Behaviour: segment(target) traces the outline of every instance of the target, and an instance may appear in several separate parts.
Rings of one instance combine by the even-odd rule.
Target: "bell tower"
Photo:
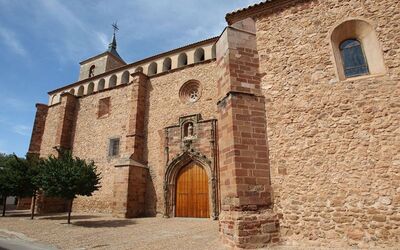
[[[126,65],[126,63],[120,56],[117,51],[116,33],[119,29],[115,22],[112,26],[114,30],[112,40],[109,45],[107,50],[100,54],[80,62],[80,68],[79,81],[99,75],[113,69]]]

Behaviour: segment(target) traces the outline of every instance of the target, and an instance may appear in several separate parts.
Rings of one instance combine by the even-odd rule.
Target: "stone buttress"
[[[148,168],[145,164],[144,150],[146,147],[145,126],[146,102],[148,77],[141,72],[132,74],[133,80],[132,79],[133,88],[131,93],[131,97],[127,123],[128,131],[126,135],[126,148],[122,150],[121,157],[118,164],[115,165],[114,174],[113,211],[113,215],[119,217],[136,217],[145,215],[145,202],[146,180],[149,176]]]
[[[255,34],[250,31],[238,29],[234,27],[227,27],[217,43],[217,61],[220,72],[218,83],[219,102],[218,103],[220,175],[221,202],[220,225],[220,235],[223,242],[233,247],[244,248],[254,248],[263,247],[279,240],[279,225],[277,216],[272,209],[272,193],[270,179],[270,171],[268,151],[266,115],[264,97],[261,93],[260,87],[259,60],[256,45]]]

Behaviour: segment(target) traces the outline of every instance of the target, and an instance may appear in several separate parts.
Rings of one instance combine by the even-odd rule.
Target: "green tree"
[[[6,206],[6,200],[8,196],[17,196],[21,197],[26,196],[31,196],[32,192],[32,183],[30,175],[30,170],[28,162],[24,158],[19,158],[15,155],[10,155],[0,154],[0,193],[3,199],[3,211],[2,216],[5,216]]]
[[[3,207],[2,216],[5,216],[6,206],[6,200],[8,196],[11,196],[14,190],[13,176],[12,175],[11,166],[10,166],[13,159],[12,155],[0,154],[0,194],[2,199],[2,203]]]
[[[100,188],[100,173],[97,173],[97,169],[94,162],[87,162],[84,160],[77,157],[73,157],[71,152],[69,151],[58,150],[59,157],[51,156],[43,160],[40,164],[39,185],[46,196],[63,198],[69,201],[68,212],[68,224],[70,224],[70,217],[74,198],[78,195],[87,196],[91,196],[93,192]]]
[[[36,203],[36,196],[39,189],[39,167],[40,159],[37,154],[28,154],[26,155],[26,159],[18,159],[18,161],[24,171],[24,178],[23,178],[21,191],[18,197],[32,197],[31,215],[31,219],[33,219],[35,211]]]

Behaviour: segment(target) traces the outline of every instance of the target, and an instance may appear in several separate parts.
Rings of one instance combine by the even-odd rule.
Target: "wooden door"
[[[175,217],[186,217],[209,218],[209,204],[208,183],[208,179],[206,171],[203,168],[196,164],[191,164],[181,169],[178,175],[176,189],[176,206]]]

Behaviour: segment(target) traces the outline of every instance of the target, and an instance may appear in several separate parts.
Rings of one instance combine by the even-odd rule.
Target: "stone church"
[[[163,216],[167,218],[180,217],[197,217],[219,220],[219,232],[222,243],[239,248],[256,248],[278,243],[293,244],[300,242],[322,246],[399,246],[400,230],[400,2],[395,0],[270,0],[226,14],[227,26],[220,35],[131,63],[126,63],[118,53],[115,36],[105,52],[80,62],[79,81],[49,91],[49,104],[38,104],[29,151],[44,157],[56,153],[54,146],[72,150],[74,155],[95,162],[102,177],[102,188],[91,197],[78,197],[72,210],[109,213],[119,217]],[[39,212],[65,211],[66,202],[49,197],[41,197],[38,203]]]

